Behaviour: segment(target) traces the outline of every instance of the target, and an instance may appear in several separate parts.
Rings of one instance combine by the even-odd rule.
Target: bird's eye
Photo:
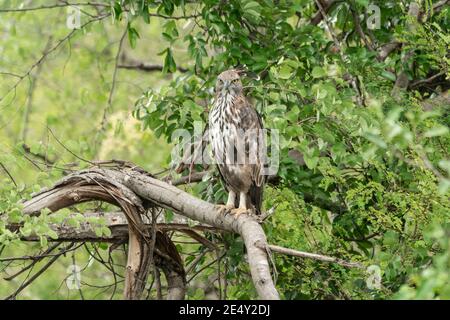
[[[239,80],[240,79],[235,79],[231,82],[233,83],[237,83]]]

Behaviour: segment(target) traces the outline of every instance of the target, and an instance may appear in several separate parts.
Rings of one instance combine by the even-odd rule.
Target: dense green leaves
[[[296,249],[327,254],[362,263],[369,270],[350,270],[340,266],[284,256],[273,257],[278,276],[277,286],[285,299],[313,299],[448,298],[448,223],[450,218],[449,111],[448,100],[438,100],[449,87],[449,7],[433,11],[436,1],[419,1],[420,13],[417,21],[408,16],[408,1],[337,1],[328,10],[327,24],[314,22],[318,13],[314,0],[285,1],[210,0],[197,3],[175,0],[152,1],[140,0],[115,0],[110,9],[117,24],[125,21],[130,52],[143,55],[146,60],[160,59],[165,81],[139,81],[139,86],[150,86],[128,95],[135,102],[133,114],[144,130],[173,143],[172,135],[179,128],[193,132],[196,120],[206,124],[216,76],[225,69],[240,66],[257,75],[243,78],[245,91],[263,118],[265,126],[280,132],[280,165],[277,184],[267,188],[265,208],[274,212],[263,224],[270,242]],[[48,226],[51,221],[79,226],[81,217],[43,214],[41,219],[24,218],[16,204],[25,192],[6,176],[0,203],[10,222],[25,222],[22,233],[37,232],[44,247],[48,237],[55,237]],[[239,238],[225,236],[220,239],[226,246],[225,264],[229,298],[252,298],[256,296],[248,274],[242,242]],[[213,172],[189,190],[211,202],[223,201],[226,193]],[[73,152],[91,157],[96,155],[89,139],[75,134],[64,143]],[[53,159],[58,153],[49,146],[33,140],[29,150],[34,154],[46,154]],[[376,5],[380,10],[380,28],[369,28],[366,20],[376,13],[369,10],[368,5]],[[105,105],[107,93],[93,102],[89,93],[83,93],[80,108],[85,105]],[[0,242],[4,244],[17,240],[18,233],[9,232],[1,222]],[[409,81],[399,97],[393,96],[393,89],[401,75]],[[157,45],[144,43],[145,36],[156,29],[163,41]],[[46,115],[47,125],[59,125],[61,111]],[[8,154],[0,156],[0,162],[10,167],[17,159]],[[204,291],[193,288],[189,292],[189,298],[205,298]],[[98,235],[109,233],[101,224],[92,222]],[[32,190],[49,183],[53,177],[43,177]],[[380,54],[386,46],[395,43],[394,49],[384,57]],[[207,267],[204,279],[216,272],[213,267]],[[198,265],[199,269],[211,262],[205,257]],[[84,62],[83,67],[97,63],[93,58]],[[70,122],[73,108],[63,114]],[[51,92],[55,100],[62,100],[58,92]],[[166,212],[166,219],[171,222],[174,213]],[[187,264],[193,260],[193,256],[186,256]],[[146,152],[138,151],[136,160]],[[433,107],[425,107],[430,100]]]
[[[266,127],[279,130],[281,134],[281,166],[278,173],[282,181],[266,202],[267,209],[276,206],[274,218],[266,224],[269,239],[287,246],[347,256],[380,267],[382,288],[367,291],[364,275],[346,270],[334,270],[316,278],[311,275],[322,272],[317,263],[301,272],[293,266],[299,261],[287,258],[277,259],[277,267],[281,268],[280,285],[286,298],[349,297],[389,297],[398,290],[407,275],[417,271],[430,260],[423,254],[432,251],[432,244],[422,241],[422,232],[436,221],[447,222],[449,209],[448,192],[449,176],[447,171],[448,119],[438,117],[446,110],[422,111],[420,94],[427,96],[427,92],[405,95],[400,103],[392,99],[391,91],[399,73],[410,65],[402,62],[405,53],[398,51],[382,62],[364,43],[368,41],[380,46],[394,40],[405,42],[404,49],[414,48],[419,66],[416,70],[406,70],[412,82],[417,75],[426,76],[433,69],[449,74],[443,47],[448,47],[448,40],[442,30],[449,27],[444,17],[448,10],[419,25],[413,34],[408,29],[407,9],[397,2],[375,2],[381,9],[381,28],[369,31],[363,21],[360,25],[370,39],[362,39],[352,18],[351,10],[362,12],[373,2],[365,1],[337,4],[329,13],[334,20],[331,24],[337,37],[347,37],[339,49],[324,27],[312,26],[298,18],[314,14],[315,8],[311,1],[279,2],[275,7],[271,1],[229,1],[216,10],[217,1],[204,2],[198,33],[195,28],[185,37],[194,63],[195,75],[182,75],[159,92],[152,90],[144,94],[135,106],[146,126],[169,137],[177,125],[192,130],[193,120],[206,119],[199,106],[211,98],[215,75],[227,68],[241,64],[262,76],[260,80],[244,79],[247,93],[263,116]],[[323,208],[324,203],[335,204],[342,212],[331,212],[331,221]],[[436,34],[434,48],[423,47],[432,32]],[[293,151],[300,152],[303,166],[289,156]],[[319,291],[325,276],[329,285],[324,293]],[[296,207],[281,208],[293,201],[300,202]],[[315,229],[310,225],[305,221],[314,221]],[[286,193],[290,193],[290,200],[284,199]],[[172,43],[173,36],[165,36]]]

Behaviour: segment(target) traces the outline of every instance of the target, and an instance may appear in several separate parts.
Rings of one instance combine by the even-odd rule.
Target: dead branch
[[[155,225],[149,221],[144,221],[141,217],[144,212],[143,201],[149,201],[150,209],[165,208],[206,225],[192,226],[177,224],[156,224],[155,261],[156,267],[163,271],[169,286],[168,299],[180,299],[184,297],[186,285],[185,273],[181,259],[174,245],[166,235],[166,230],[178,230],[197,240],[210,250],[215,250],[215,246],[195,231],[218,232],[228,231],[238,233],[243,237],[247,250],[252,278],[260,298],[267,299],[278,299],[279,297],[272,280],[268,260],[268,250],[331,263],[336,263],[346,267],[359,267],[358,264],[344,261],[337,258],[294,250],[268,244],[264,233],[256,218],[249,215],[241,215],[237,219],[232,216],[221,214],[215,205],[199,199],[165,182],[159,180],[139,168],[127,163],[118,167],[100,168],[96,167],[74,173],[62,179],[51,188],[43,190],[24,203],[24,214],[37,215],[44,207],[54,211],[76,204],[93,200],[99,200],[118,205],[125,213],[104,213],[111,235],[98,237],[87,222],[81,225],[78,229],[65,225],[51,226],[59,235],[58,241],[103,241],[117,243],[129,242],[129,252],[126,275],[125,297],[135,299],[139,298],[143,290],[148,271],[150,258],[148,252],[151,230]],[[38,240],[37,237],[30,236],[26,240]]]
[[[345,267],[356,268],[365,268],[361,264],[352,262],[345,261],[334,257],[327,256],[319,254],[304,252],[296,250],[286,248],[275,245],[268,245],[271,251],[287,255],[295,256],[305,258],[317,260],[319,261],[335,263]]]
[[[243,237],[247,250],[252,278],[261,299],[279,299],[279,295],[275,288],[270,273],[266,250],[260,249],[267,246],[265,234],[256,219],[248,215],[241,215],[238,219],[221,214],[215,205],[201,200],[175,187],[132,168],[123,168],[119,170],[93,168],[69,175],[57,183],[51,188],[34,195],[31,200],[24,202],[24,214],[38,215],[42,209],[47,208],[53,211],[76,204],[93,200],[99,200],[119,205],[127,217],[129,228],[129,257],[134,255],[134,259],[129,260],[127,278],[130,284],[125,288],[134,288],[132,292],[126,291],[126,297],[131,298],[137,298],[142,291],[148,269],[143,263],[147,260],[145,246],[149,240],[148,231],[143,224],[140,215],[144,211],[141,199],[149,201],[156,206],[168,209],[192,219],[214,227],[238,233]],[[173,282],[178,292],[182,282],[180,277],[173,277],[167,266],[184,276],[184,271],[178,253],[175,249],[163,245],[166,239],[162,238],[157,244],[154,254],[165,258],[169,257],[173,259],[165,259],[161,267],[165,273]],[[178,255],[177,259],[173,258]]]
[[[84,215],[88,217],[104,217],[106,220],[106,225],[111,231],[110,236],[98,236],[88,222],[82,222],[78,228],[66,225],[58,225],[54,224],[49,227],[58,234],[58,239],[54,240],[50,239],[50,241],[61,242],[98,242],[123,243],[128,240],[128,224],[126,218],[122,212],[110,212],[106,213],[91,212]],[[169,223],[158,223],[155,228],[163,232],[170,231],[177,231],[186,234],[204,245],[207,249],[204,254],[216,250],[216,246],[196,232],[221,233],[225,231],[222,229],[201,225],[191,226],[187,224]],[[269,244],[270,251],[325,262],[338,264],[347,267],[353,267],[362,268],[361,264],[345,261],[338,258],[315,253],[300,251],[275,245]],[[13,258],[1,258],[0,261],[17,260],[33,260],[50,255],[40,255],[38,256],[29,256]],[[20,238],[25,241],[39,241],[39,237],[33,235]],[[189,273],[193,266],[202,254],[200,254],[187,269],[185,273]],[[8,228],[12,231],[18,230],[19,225],[9,225]],[[146,222],[145,226],[148,230],[152,230],[152,224]]]
[[[150,256],[149,244],[151,239],[148,229],[144,225],[141,216],[145,211],[140,198],[125,186],[97,173],[92,172],[88,175],[73,174],[63,179],[52,188],[37,194],[30,200],[24,203],[24,214],[38,215],[42,209],[47,208],[53,211],[79,203],[95,200],[101,200],[119,206],[123,211],[127,220],[128,234],[128,258],[126,270],[125,289],[124,295],[128,299],[140,299],[148,275]],[[176,293],[171,294],[169,289],[169,297],[179,297],[184,288],[179,286],[184,275],[181,259],[173,244],[164,233],[158,231],[156,240],[155,257],[156,264],[163,269],[166,275],[174,279],[173,272],[177,273],[176,284],[172,286],[176,289]],[[73,235],[74,240],[80,237],[79,229]]]
[[[119,63],[118,68],[122,69],[135,70],[147,72],[156,72],[156,71],[160,72],[163,70],[163,66],[161,65],[152,64],[144,62],[136,62],[134,63],[120,64]],[[184,73],[188,71],[188,69],[178,66],[177,65],[177,70],[180,72]]]

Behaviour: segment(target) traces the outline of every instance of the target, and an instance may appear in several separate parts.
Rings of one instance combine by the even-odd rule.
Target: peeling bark
[[[37,194],[30,200],[23,203],[23,210],[25,214],[38,215],[42,209],[47,208],[53,211],[87,201],[100,200],[119,206],[126,216],[128,228],[128,256],[125,277],[124,297],[131,300],[140,299],[145,286],[151,261],[150,234],[141,217],[146,212],[141,200],[135,193],[125,186],[99,173],[93,171],[88,174],[82,172],[69,175],[57,183],[52,188],[43,190]],[[185,276],[180,257],[173,244],[162,232],[156,232],[155,262],[164,269],[166,274],[173,276],[174,271],[178,275],[177,282],[185,284]],[[168,296],[182,298],[185,286],[177,285],[177,293]]]
[[[119,169],[94,168],[74,173],[66,177],[50,188],[35,194],[31,200],[24,202],[24,213],[36,215],[44,208],[48,208],[53,211],[79,203],[94,200],[102,200],[119,206],[125,213],[129,227],[129,252],[125,293],[126,299],[139,299],[145,284],[149,266],[149,234],[140,216],[145,212],[142,202],[147,201],[152,205],[172,210],[179,214],[214,227],[240,234],[243,238],[247,249],[251,275],[260,299],[280,299],[272,279],[268,261],[268,247],[265,235],[257,220],[249,215],[242,215],[236,218],[230,215],[222,215],[216,206],[195,197],[169,184],[154,178],[141,169],[126,166]],[[169,299],[177,299],[184,296],[185,286],[185,276],[181,259],[174,245],[170,246],[169,240],[162,232],[158,232],[155,250],[155,255],[166,259],[158,260],[169,284]]]

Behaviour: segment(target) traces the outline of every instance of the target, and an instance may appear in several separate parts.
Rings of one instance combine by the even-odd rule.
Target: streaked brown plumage
[[[218,165],[219,171],[229,193],[226,209],[238,208],[234,213],[238,215],[252,208],[258,215],[261,210],[262,197],[265,177],[262,173],[265,145],[262,133],[263,125],[259,115],[244,95],[239,73],[237,70],[227,70],[219,75],[216,85],[216,95],[214,103],[209,115],[209,137],[214,157]]]

